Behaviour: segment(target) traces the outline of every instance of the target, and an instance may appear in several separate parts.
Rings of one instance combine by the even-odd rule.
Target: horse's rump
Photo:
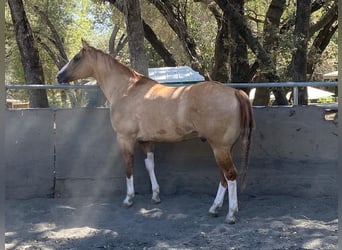
[[[235,89],[227,87],[222,84],[214,82],[203,82],[192,86],[189,92],[188,103],[187,102],[188,107],[189,117],[200,136],[202,136],[208,139],[209,143],[214,144],[218,146],[231,145],[237,140],[240,134],[240,125],[239,102],[235,95]]]

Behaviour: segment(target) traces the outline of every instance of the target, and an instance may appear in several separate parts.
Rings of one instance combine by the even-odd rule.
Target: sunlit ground
[[[103,199],[53,199],[11,200],[6,203],[6,249],[168,249],[172,248],[183,249],[337,249],[338,232],[337,209],[337,200],[331,197],[309,198],[302,198],[287,196],[263,196],[251,197],[246,194],[241,195],[239,203],[240,209],[237,222],[234,226],[223,223],[228,208],[226,202],[218,218],[209,216],[207,212],[214,198],[207,195],[193,194],[161,196],[162,203],[157,205],[150,204],[150,195],[137,195],[134,206],[126,210],[122,205],[123,196]]]

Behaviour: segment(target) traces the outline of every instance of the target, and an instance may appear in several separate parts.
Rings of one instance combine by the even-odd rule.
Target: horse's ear
[[[83,39],[81,40],[82,42],[83,49],[84,47],[86,49],[87,48],[91,46],[87,43],[89,42],[87,42]]]

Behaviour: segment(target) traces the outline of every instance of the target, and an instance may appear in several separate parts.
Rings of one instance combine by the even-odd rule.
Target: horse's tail
[[[255,126],[255,122],[251,103],[249,99],[247,94],[244,91],[240,90],[236,90],[235,93],[240,105],[240,121],[241,131],[240,138],[242,138],[243,145],[245,154],[244,153],[244,157],[242,167],[242,191],[244,191],[246,187],[246,177],[248,168],[249,154],[250,147],[251,141],[252,130]]]

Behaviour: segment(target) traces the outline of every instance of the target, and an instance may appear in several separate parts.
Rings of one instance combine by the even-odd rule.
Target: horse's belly
[[[162,127],[159,128],[155,129],[150,129],[143,131],[139,131],[137,139],[141,141],[145,141],[166,142],[173,142],[185,140],[197,137],[199,137],[198,131],[190,130],[178,127],[175,127],[171,129],[167,129]]]

